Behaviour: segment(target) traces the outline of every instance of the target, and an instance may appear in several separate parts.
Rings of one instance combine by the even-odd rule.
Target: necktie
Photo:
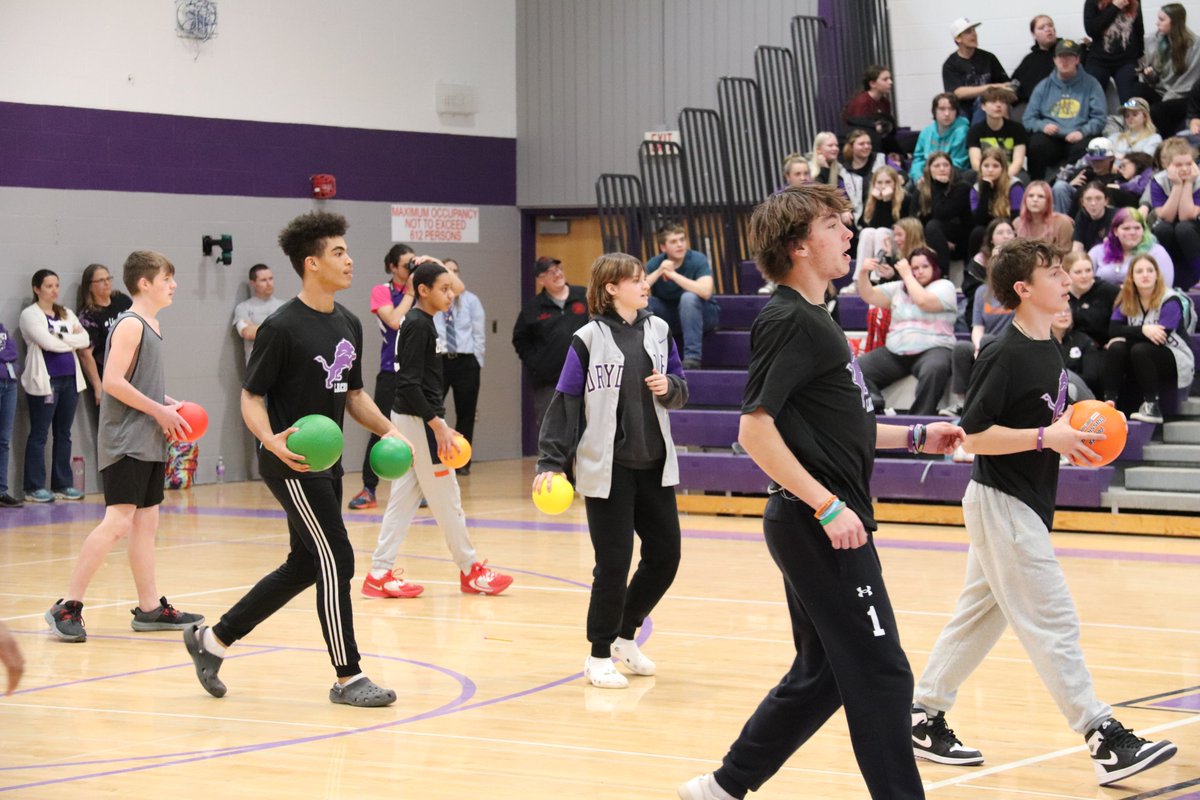
[[[446,347],[447,353],[457,353],[457,347],[455,325],[453,310],[453,305],[445,311],[444,316]]]

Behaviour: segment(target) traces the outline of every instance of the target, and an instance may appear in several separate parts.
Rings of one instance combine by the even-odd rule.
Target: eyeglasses
[[[92,284],[111,284],[113,279],[110,275],[109,277],[93,279],[89,282]]]

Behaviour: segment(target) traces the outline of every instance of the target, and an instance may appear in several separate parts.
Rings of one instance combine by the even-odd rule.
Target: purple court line
[[[1151,706],[1190,711],[1200,711],[1200,694],[1190,694],[1151,704]]]
[[[410,663],[442,672],[458,680],[462,689],[458,698],[434,710],[402,719],[356,729],[252,745],[233,746],[216,750],[198,751],[71,763],[58,763],[5,768],[0,768],[0,772],[17,770],[24,771],[41,768],[127,763],[131,761],[155,760],[155,763],[4,787],[0,787],[0,793],[22,789],[131,773],[188,763],[321,741],[389,728],[509,701],[551,689],[580,679],[584,673],[579,672],[541,685],[473,704],[466,704],[477,692],[476,684],[464,675],[434,664],[391,656],[368,654],[374,657]],[[652,618],[646,617],[637,637],[638,645],[645,644],[653,630]],[[589,585],[573,580],[525,570],[512,570],[585,587]],[[289,650],[308,652],[326,652],[320,648],[278,647],[263,647],[262,652]],[[96,637],[141,641],[149,641],[135,637]],[[71,682],[82,683],[105,678],[95,678]],[[174,668],[180,665],[152,670]]]

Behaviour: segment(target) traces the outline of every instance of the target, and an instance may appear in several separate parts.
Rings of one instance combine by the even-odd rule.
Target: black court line
[[[1112,705],[1119,707],[1126,707],[1144,703],[1150,701],[1172,696],[1200,690],[1200,685],[1198,685],[1169,691],[1149,696],[1126,701]]]
[[[1169,793],[1197,786],[1200,786],[1200,778],[1196,778],[1183,782],[1142,793],[1121,798],[1121,800],[1147,800],[1150,798],[1160,797]]]

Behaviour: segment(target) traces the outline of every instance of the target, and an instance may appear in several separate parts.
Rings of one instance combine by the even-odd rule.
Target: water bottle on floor
[[[85,493],[86,467],[84,457],[80,455],[72,456],[71,463],[73,478],[73,487],[81,493]]]
[[[219,455],[216,466],[216,475],[217,483],[221,484],[224,482],[225,470],[225,465],[222,457]]]

